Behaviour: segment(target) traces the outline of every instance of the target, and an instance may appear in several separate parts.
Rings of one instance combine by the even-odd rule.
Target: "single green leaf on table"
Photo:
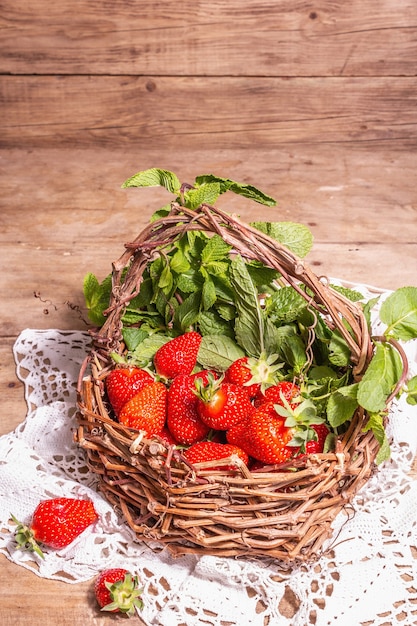
[[[209,183],[219,183],[220,194],[224,193],[229,190],[234,193],[255,201],[256,202],[268,206],[275,206],[276,202],[273,198],[251,185],[241,183],[225,178],[210,174],[197,176],[195,180],[197,186]]]
[[[386,409],[386,401],[400,378],[402,373],[402,361],[396,349],[387,342],[382,343],[377,342],[374,355],[362,379],[359,383],[357,399],[359,404],[370,413],[377,413]]]
[[[180,193],[181,183],[175,174],[167,170],[156,168],[152,168],[147,170],[141,171],[129,178],[122,184],[122,188],[135,187],[150,187],[161,186],[173,193]]]
[[[257,291],[250,276],[245,263],[239,254],[232,261],[230,267],[230,275],[231,285],[235,293],[235,303],[237,315],[235,323],[236,342],[241,346],[248,356],[259,357],[264,350],[264,322],[263,313],[260,305]]]
[[[224,371],[236,360],[244,356],[244,351],[236,343],[232,338],[222,335],[204,335],[202,339],[199,350],[197,359],[199,364],[204,368],[209,369],[215,369],[220,371]]]
[[[384,333],[386,337],[393,337],[394,339],[406,341],[417,338],[417,287],[401,287],[394,292],[381,304],[379,316],[383,323],[387,324],[387,328]]]
[[[250,225],[265,234],[274,239],[287,248],[300,258],[305,257],[311,250],[313,243],[313,237],[309,228],[302,224],[291,222],[252,222]]]

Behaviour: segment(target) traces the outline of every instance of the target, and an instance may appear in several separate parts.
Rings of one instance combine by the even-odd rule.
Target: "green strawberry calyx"
[[[18,549],[21,549],[36,553],[39,556],[44,559],[45,557],[39,545],[36,541],[33,532],[30,527],[17,520],[15,516],[11,513],[11,518],[16,525],[15,534],[15,539]]]
[[[124,578],[116,582],[104,581],[105,586],[109,592],[112,602],[102,607],[101,611],[118,611],[129,616],[135,615],[137,609],[143,609],[143,602],[140,596],[143,592],[143,588],[139,588],[138,578],[129,573],[127,573]]]

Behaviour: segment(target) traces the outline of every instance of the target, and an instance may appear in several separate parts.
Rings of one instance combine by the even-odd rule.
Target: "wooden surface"
[[[82,290],[83,275],[90,270],[103,279],[127,242],[139,232],[153,211],[169,199],[164,190],[122,190],[119,185],[136,171],[155,166],[171,169],[184,181],[191,182],[197,174],[212,173],[253,184],[279,200],[272,210],[231,196],[222,198],[221,205],[248,220],[293,220],[309,225],[316,240],[308,261],[318,273],[390,289],[417,284],[417,113],[416,102],[417,20],[415,0],[292,1],[234,0],[173,0],[130,2],[19,0],[2,0],[0,13],[0,386],[2,402],[0,434],[11,431],[26,417],[22,384],[16,378],[11,346],[23,328],[85,329]],[[8,583],[0,608],[2,626],[103,626],[118,620],[100,613],[93,602],[91,582],[75,586],[41,579],[1,558],[3,584]]]

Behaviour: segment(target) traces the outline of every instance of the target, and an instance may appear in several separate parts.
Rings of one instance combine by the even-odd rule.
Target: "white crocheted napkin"
[[[145,589],[142,619],[150,626],[262,626],[266,625],[303,626],[308,623],[324,626],[372,624],[378,626],[397,623],[398,615],[404,624],[415,624],[417,565],[417,481],[410,480],[409,473],[417,448],[417,410],[402,399],[393,407],[389,425],[389,435],[392,441],[392,457],[358,494],[348,515],[341,513],[335,521],[332,553],[312,566],[301,566],[284,573],[277,563],[213,557],[186,557],[173,560],[168,553],[136,541],[130,529],[118,519],[111,507],[95,490],[95,480],[86,470],[83,452],[73,445],[75,402],[75,386],[80,364],[88,348],[88,333],[29,329],[22,332],[14,346],[17,374],[24,383],[28,410],[26,418],[15,431],[0,438],[0,551],[16,564],[31,569],[37,576],[74,583],[90,579],[105,567],[123,566],[138,574]],[[86,495],[94,501],[100,520],[67,548],[58,552],[47,551],[45,561],[15,549],[10,512],[22,521],[29,521],[36,504],[45,497]],[[417,373],[417,344],[413,342],[406,347],[413,375]]]

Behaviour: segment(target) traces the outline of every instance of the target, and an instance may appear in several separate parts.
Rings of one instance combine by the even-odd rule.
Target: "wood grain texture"
[[[84,74],[202,76],[414,76],[417,51],[417,20],[414,1],[410,0],[387,1],[373,0],[323,0],[316,2],[281,0],[273,2],[261,0],[233,0],[227,1],[163,0],[155,4],[154,0],[102,2],[95,0],[62,0],[56,4],[41,0],[30,3],[25,0],[3,0],[1,12],[1,33],[0,72],[16,74]]]
[[[254,80],[241,77],[231,77],[226,81],[220,78],[181,77],[173,78],[78,76],[1,76],[0,81],[3,113],[0,120],[0,140],[3,147],[19,145],[52,147],[57,145],[80,146],[106,146],[113,145],[161,147],[171,150],[180,148],[233,149],[260,145],[266,148],[298,143],[330,144],[345,143],[365,144],[369,148],[373,142],[384,140],[399,143],[417,140],[417,93],[415,80],[408,78],[375,78],[371,81],[365,78],[258,78]]]

